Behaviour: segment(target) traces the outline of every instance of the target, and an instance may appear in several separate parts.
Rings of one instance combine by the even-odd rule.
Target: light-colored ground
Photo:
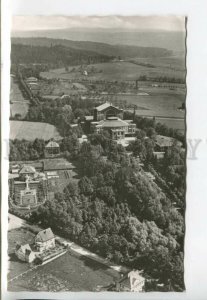
[[[9,221],[9,225],[8,229],[11,230],[23,227],[26,223],[25,221],[9,213],[8,215]]]
[[[28,111],[29,105],[29,100],[24,98],[21,91],[20,90],[18,85],[15,81],[14,83],[14,80],[11,76],[11,80],[10,97],[10,112],[12,116],[15,116],[15,114],[20,114],[23,119],[26,115]]]
[[[60,136],[55,126],[51,125],[52,124],[37,122],[17,121],[10,121],[10,139],[12,140],[16,139],[35,140],[36,138],[40,139],[49,140],[52,138],[59,138]]]
[[[140,65],[127,61],[119,61],[117,62],[112,62],[100,63],[86,66],[85,68],[88,72],[88,76],[84,76],[80,70],[80,66],[70,67],[68,72],[65,71],[65,69],[60,69],[52,70],[48,72],[42,72],[41,75],[44,78],[49,78],[47,79],[56,78],[60,78],[74,80],[80,78],[87,78],[91,80],[104,80],[109,81],[122,80],[120,81],[127,80],[134,80],[138,79],[140,75],[145,75],[148,77],[153,77],[164,76],[180,78],[184,78],[184,74],[185,74],[184,70],[180,70],[179,68],[172,68],[169,64],[158,62],[155,68],[150,68],[146,66]],[[93,72],[89,71],[94,68]],[[146,60],[145,63],[149,63]]]

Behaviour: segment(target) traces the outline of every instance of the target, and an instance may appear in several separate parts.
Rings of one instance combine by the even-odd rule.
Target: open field
[[[134,104],[141,108],[136,111],[138,115],[170,117],[176,118],[176,117],[180,118],[184,118],[184,112],[179,110],[178,107],[180,107],[183,101],[184,103],[185,101],[185,95],[179,94],[181,93],[170,94],[166,91],[165,93],[159,94],[159,92],[149,93],[150,94],[146,96],[140,95],[118,95],[116,96],[118,100],[126,100],[128,104]],[[141,109],[142,106],[145,109]],[[148,92],[147,90],[144,91]]]
[[[160,117],[156,118],[156,122],[163,124],[165,124],[167,127],[179,130],[179,132],[183,133],[184,135],[185,133],[185,119],[178,119],[162,118],[158,118]]]
[[[25,272],[28,272],[8,283],[8,290],[11,291],[94,291],[98,285],[106,286],[113,282],[115,278],[119,278],[120,276],[119,272],[107,266],[96,260],[92,259],[84,254],[80,249],[79,253],[74,250],[70,250],[62,256],[44,265],[30,271],[29,264],[19,261],[13,254],[17,242],[23,244],[33,242],[34,234],[26,227],[30,225],[25,224],[25,228],[14,228],[8,232],[8,237],[9,251],[10,257],[8,280]],[[9,222],[21,222],[21,219],[9,214],[10,220]]]
[[[82,255],[77,254],[73,252],[67,252],[66,254],[43,266],[41,266],[34,270],[24,275],[9,283],[8,288],[9,291],[69,291],[94,291],[98,285],[106,286],[113,282],[115,278],[119,278],[119,273],[106,266],[87,257]]]
[[[18,259],[14,253],[17,243],[21,244],[25,244],[30,243],[34,241],[34,234],[30,231],[21,227],[22,228],[19,228],[13,229],[8,232],[8,253],[9,257],[8,276],[8,280],[30,269],[29,264],[22,262]],[[12,218],[13,220],[13,215]]]
[[[185,127],[184,120],[185,116],[185,112],[178,109],[182,104],[185,100],[185,90],[178,90],[172,91],[168,89],[153,88],[148,88],[147,87],[141,90],[149,95],[117,95],[115,96],[117,100],[125,100],[128,104],[132,104],[137,106],[136,114],[140,116],[147,117],[151,117],[155,116],[157,122],[163,123],[172,128],[177,129],[184,131]]]
[[[156,67],[160,67],[161,69],[165,69],[172,72],[173,75],[173,72],[177,72],[178,75],[180,71],[181,76],[185,71],[185,57],[183,56],[171,56],[169,57],[162,57],[144,58],[133,58],[132,61],[139,63],[150,64]]]
[[[41,79],[38,83],[40,95],[45,99],[49,99],[49,100],[58,98],[64,94],[65,95],[73,95],[87,91],[87,88],[83,85],[79,83],[74,82],[62,81],[47,82],[42,80],[41,82]]]
[[[10,138],[11,140],[18,139],[33,140],[37,138],[40,139],[49,140],[52,138],[60,138],[60,136],[55,126],[51,125],[52,124],[37,122],[17,121],[10,121]]]
[[[113,62],[94,64],[89,65],[84,67],[84,70],[87,70],[89,76],[84,76],[80,71],[80,66],[70,67],[68,72],[65,71],[65,69],[58,69],[52,70],[48,72],[42,72],[41,75],[44,78],[50,79],[55,78],[59,78],[72,80],[77,79],[85,79],[94,81],[97,80],[116,81],[135,80],[144,75],[148,77],[155,77],[164,76],[180,78],[184,78],[185,74],[184,70],[176,68],[172,68],[170,63],[167,64],[165,60],[163,63],[158,62],[156,66],[153,68],[145,66],[138,65],[134,63],[127,61],[119,61],[117,62]]]
[[[23,119],[26,115],[28,111],[29,105],[29,100],[27,100],[23,97],[22,93],[19,88],[18,84],[14,81],[13,77],[11,77],[10,97],[10,107],[11,115],[14,116],[16,115],[14,114],[20,114]]]

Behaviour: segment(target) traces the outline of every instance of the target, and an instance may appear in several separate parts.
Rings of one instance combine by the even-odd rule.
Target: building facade
[[[29,165],[25,165],[20,169],[19,174],[9,174],[14,176],[12,176],[9,181],[9,190],[10,198],[14,204],[21,207],[25,207],[29,208],[33,206],[33,207],[42,202],[46,199],[48,191],[48,186],[47,179],[44,173],[36,172],[35,168]]]
[[[32,262],[33,262],[36,256],[34,252],[32,250],[29,244],[24,244],[26,245],[17,245],[15,251],[16,256],[22,261],[31,263]]]
[[[45,146],[45,157],[47,158],[56,157],[60,152],[60,147],[58,143],[52,140]]]
[[[123,110],[116,107],[107,102],[99,106],[94,109],[93,120],[95,121],[99,121],[108,119],[110,117],[116,117],[122,119],[123,119]]]
[[[46,229],[41,231],[36,235],[35,239],[35,243],[36,247],[39,252],[42,252],[51,248],[54,248],[55,246],[55,237],[50,227]]]
[[[113,140],[116,140],[123,139],[126,137],[134,136],[136,129],[136,124],[134,124],[132,120],[123,120],[123,110],[116,107],[107,102],[95,108],[94,111],[93,119],[92,120],[88,118],[88,119],[90,123],[90,132],[96,133],[100,133],[104,131],[107,131],[110,135]]]

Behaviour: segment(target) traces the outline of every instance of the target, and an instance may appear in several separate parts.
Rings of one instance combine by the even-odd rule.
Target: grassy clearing
[[[43,81],[39,81],[40,93],[44,98],[45,96],[49,98],[52,96],[55,98],[64,94],[67,95],[74,95],[81,92],[85,92],[87,90],[85,86],[81,84],[62,81],[61,81],[50,83]]]
[[[185,72],[185,57],[179,56],[172,56],[170,57],[162,57],[144,58],[139,58],[131,59],[135,62],[139,63],[150,64],[156,67],[159,67],[161,71],[162,70],[168,70],[169,74],[174,75],[172,74],[183,76]]]
[[[48,140],[52,138],[60,138],[60,136],[55,126],[51,125],[52,124],[37,122],[17,121],[10,121],[10,138],[11,140],[18,139],[33,140],[37,138],[40,139]]]
[[[15,80],[11,77],[11,81],[10,96],[10,105],[11,115],[14,116],[16,115],[14,114],[20,114],[23,119],[26,115],[28,111],[29,105],[29,100],[25,99],[22,94],[17,83],[13,81]]]
[[[105,286],[113,282],[115,278],[119,278],[119,273],[87,257],[73,253],[66,252],[66,254],[55,260],[30,272],[24,276],[13,281],[7,288],[11,291],[57,291],[94,291],[98,285],[103,285]]]
[[[149,77],[167,76],[170,77],[184,78],[185,74],[184,70],[172,68],[170,63],[166,64],[165,62],[163,63],[157,62],[155,68],[151,68],[146,66],[142,66],[128,61],[120,61],[118,62],[114,62],[102,63],[85,66],[85,68],[88,72],[88,77],[84,76],[80,71],[80,67],[78,66],[69,68],[69,72],[66,72],[65,69],[60,69],[52,70],[49,72],[42,72],[41,75],[44,78],[50,79],[53,78],[59,78],[72,80],[77,79],[86,79],[94,81],[95,80],[117,81],[133,80],[138,79],[140,75],[145,75]],[[89,71],[94,68],[93,72]]]
[[[162,124],[164,124],[168,127],[170,128],[177,129],[184,134],[185,132],[185,120],[176,120],[172,119],[156,118],[156,122],[158,122]]]
[[[9,261],[8,280],[9,280],[22,273],[30,269],[29,264],[22,262],[18,259],[14,253],[17,243],[19,244],[23,244],[32,243],[34,240],[34,235],[32,232],[25,228],[18,228],[12,230],[8,232],[8,251]]]
[[[180,117],[180,118],[184,117],[184,112],[178,110],[178,106],[179,108],[184,101],[185,103],[185,95],[177,93],[170,93],[166,90],[164,94],[164,92],[160,94],[159,92],[149,92],[146,88],[145,90],[148,94],[147,96],[137,95],[118,95],[115,97],[119,100],[126,100],[128,104],[133,104],[146,109],[139,109],[137,110],[137,114],[145,116],[151,116]]]

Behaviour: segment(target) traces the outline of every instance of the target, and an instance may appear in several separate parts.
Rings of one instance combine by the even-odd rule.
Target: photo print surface
[[[185,291],[184,276],[185,203],[186,181],[186,124],[185,120],[186,80],[186,18],[182,16],[43,16],[25,16],[13,16],[11,38],[11,61],[9,163],[9,177],[8,282],[8,291],[71,292],[75,291],[160,292]]]

